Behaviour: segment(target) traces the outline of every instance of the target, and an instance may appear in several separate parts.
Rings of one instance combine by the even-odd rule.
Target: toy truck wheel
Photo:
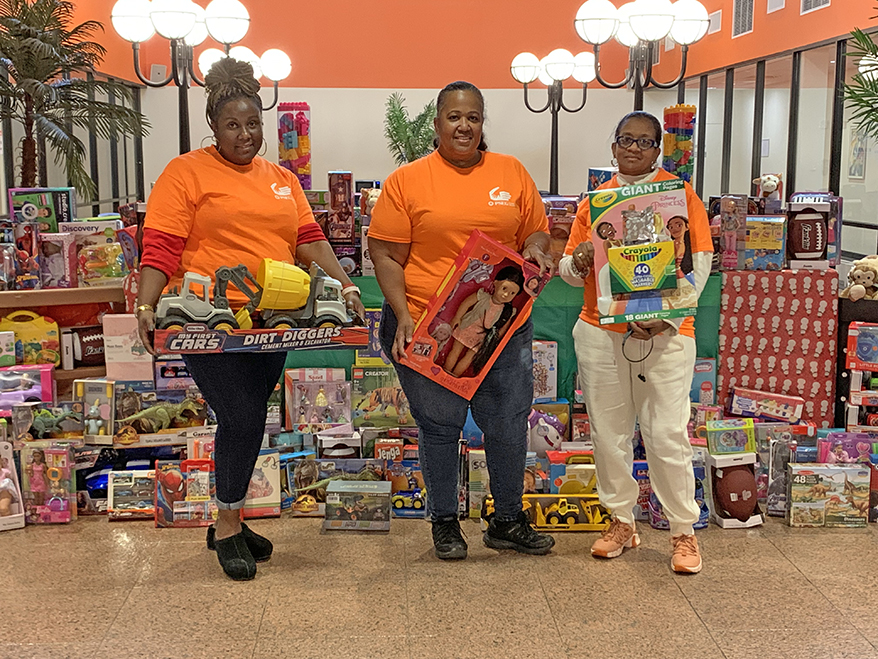
[[[157,329],[166,330],[182,330],[187,321],[184,317],[169,315],[157,320],[156,327]]]
[[[398,499],[399,500],[394,501],[393,504],[396,509],[400,509],[403,508],[403,501]]]
[[[577,518],[576,516],[572,514],[568,514],[564,519],[564,523],[571,526],[575,524],[577,522]]]
[[[298,326],[292,319],[286,316],[276,316],[278,317],[271,318],[266,321],[265,326],[268,329],[280,329],[284,330],[294,328]]]
[[[423,503],[420,499],[416,499],[413,503],[413,505],[414,509],[419,510],[423,508]]]
[[[208,324],[209,328],[220,331],[228,331],[238,329],[238,323],[227,318],[218,318],[211,320]]]
[[[327,315],[325,315],[317,318],[314,322],[314,326],[320,328],[333,327],[337,327],[342,325],[336,317]]]
[[[546,518],[547,523],[552,526],[558,526],[561,522],[561,516],[557,513],[552,512]]]

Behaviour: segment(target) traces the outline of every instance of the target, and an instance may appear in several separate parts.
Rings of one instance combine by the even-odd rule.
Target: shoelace
[[[618,520],[613,519],[609,527],[602,533],[602,537],[606,540],[613,541],[622,544],[627,538],[627,532],[624,527],[626,525]]]
[[[684,556],[688,556],[697,555],[698,553],[697,545],[694,536],[686,535],[678,536],[673,539],[675,552],[679,552]]]
[[[437,540],[438,544],[447,544],[459,540],[463,540],[462,530],[459,525],[452,522],[448,522],[446,523],[441,523],[437,530]]]

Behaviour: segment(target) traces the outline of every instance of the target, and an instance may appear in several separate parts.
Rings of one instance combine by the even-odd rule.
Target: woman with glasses
[[[568,284],[584,288],[584,306],[573,332],[580,376],[590,418],[600,500],[614,514],[610,526],[590,549],[596,557],[613,558],[640,543],[635,527],[633,512],[640,490],[632,474],[634,423],[639,422],[649,464],[650,481],[669,521],[672,535],[672,569],[681,573],[699,573],[703,564],[692,526],[699,518],[687,425],[690,415],[689,396],[696,353],[693,318],[656,319],[625,324],[600,325],[595,275],[588,199],[581,202],[564,256],[559,265],[560,274]],[[617,125],[612,151],[619,173],[600,188],[613,188],[668,180],[676,178],[656,165],[661,152],[662,128],[656,117],[641,111],[626,115]],[[713,246],[704,205],[686,182],[688,226],[677,217],[670,219],[665,229],[680,245],[691,246],[691,260],[678,258],[676,267],[692,280],[699,296],[710,274]],[[597,230],[604,244],[616,237],[602,234]]]

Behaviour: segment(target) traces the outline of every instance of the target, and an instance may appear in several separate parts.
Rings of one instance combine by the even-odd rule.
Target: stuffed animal
[[[853,266],[848,275],[849,285],[839,293],[839,297],[856,301],[861,299],[872,300],[878,300],[878,255],[870,255],[854,262]]]
[[[760,177],[753,180],[752,183],[759,186],[759,192],[758,196],[764,199],[777,200],[781,200],[781,192],[782,184],[780,174],[765,174]]]
[[[370,216],[373,209],[381,193],[381,190],[377,188],[368,188],[361,190],[360,203],[360,209],[362,215]]]

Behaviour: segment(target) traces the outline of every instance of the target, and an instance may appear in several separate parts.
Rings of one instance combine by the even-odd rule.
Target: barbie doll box
[[[469,401],[511,336],[527,319],[531,306],[549,278],[548,274],[541,277],[537,266],[524,261],[521,256],[476,229],[472,234],[416,325],[413,339],[407,348],[404,364]]]
[[[659,318],[663,319],[695,315],[697,305],[697,294],[694,284],[691,248],[688,232],[688,216],[684,181],[676,179],[633,186],[589,192],[592,239],[595,247],[594,268],[597,273],[597,303],[601,325]]]
[[[25,517],[21,490],[14,462],[12,444],[6,441],[0,441],[0,531],[21,528],[25,526]]]

